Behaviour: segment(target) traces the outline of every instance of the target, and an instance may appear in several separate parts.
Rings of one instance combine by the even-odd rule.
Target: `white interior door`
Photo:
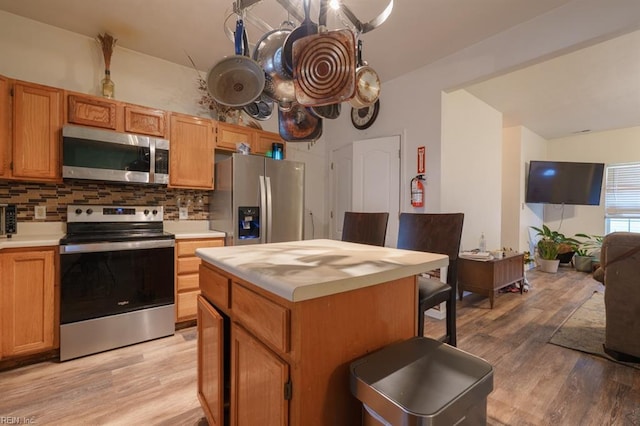
[[[332,151],[331,176],[331,185],[333,194],[331,212],[331,234],[333,239],[340,240],[342,236],[342,231],[344,216],[344,212],[352,209],[352,169],[353,147],[351,143],[338,149]]]
[[[396,247],[397,241],[400,206],[400,136],[391,136],[380,138],[357,141],[353,142],[352,207],[353,211],[370,212],[389,212],[389,217],[385,246],[390,247]]]

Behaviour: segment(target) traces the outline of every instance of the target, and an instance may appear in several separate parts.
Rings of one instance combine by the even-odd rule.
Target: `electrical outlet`
[[[188,219],[188,208],[186,207],[180,207],[179,210],[179,219],[181,220]]]
[[[46,219],[46,206],[35,206],[35,219]]]

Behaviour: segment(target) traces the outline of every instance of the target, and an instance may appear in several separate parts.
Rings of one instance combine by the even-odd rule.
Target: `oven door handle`
[[[60,246],[60,254],[73,254],[78,253],[101,252],[116,251],[149,249],[173,247],[175,246],[175,240],[172,239],[168,240],[150,240],[136,241],[88,243],[63,245]]]

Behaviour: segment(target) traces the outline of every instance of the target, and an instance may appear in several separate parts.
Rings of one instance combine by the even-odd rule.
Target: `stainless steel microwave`
[[[167,184],[169,179],[169,140],[141,135],[123,133],[86,127],[74,126],[64,126],[62,134],[63,155],[62,159],[63,167],[63,178],[83,179],[155,184]]]

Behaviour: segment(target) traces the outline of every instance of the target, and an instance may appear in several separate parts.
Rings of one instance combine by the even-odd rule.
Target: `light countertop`
[[[0,249],[55,246],[58,246],[60,241],[66,234],[66,223],[62,222],[18,222],[18,232],[10,238],[0,238]],[[176,239],[224,238],[226,234],[224,232],[209,230],[209,222],[204,220],[194,221],[164,221],[164,227],[165,231],[174,234]]]
[[[196,255],[208,263],[290,301],[296,302],[352,290],[414,275],[447,266],[449,262],[446,255],[388,248],[324,239],[293,242],[196,249]]]
[[[227,235],[223,232],[211,230],[209,228],[209,221],[203,220],[179,220],[175,221],[164,221],[164,231],[174,234],[176,239],[186,239],[209,238],[223,238]]]

